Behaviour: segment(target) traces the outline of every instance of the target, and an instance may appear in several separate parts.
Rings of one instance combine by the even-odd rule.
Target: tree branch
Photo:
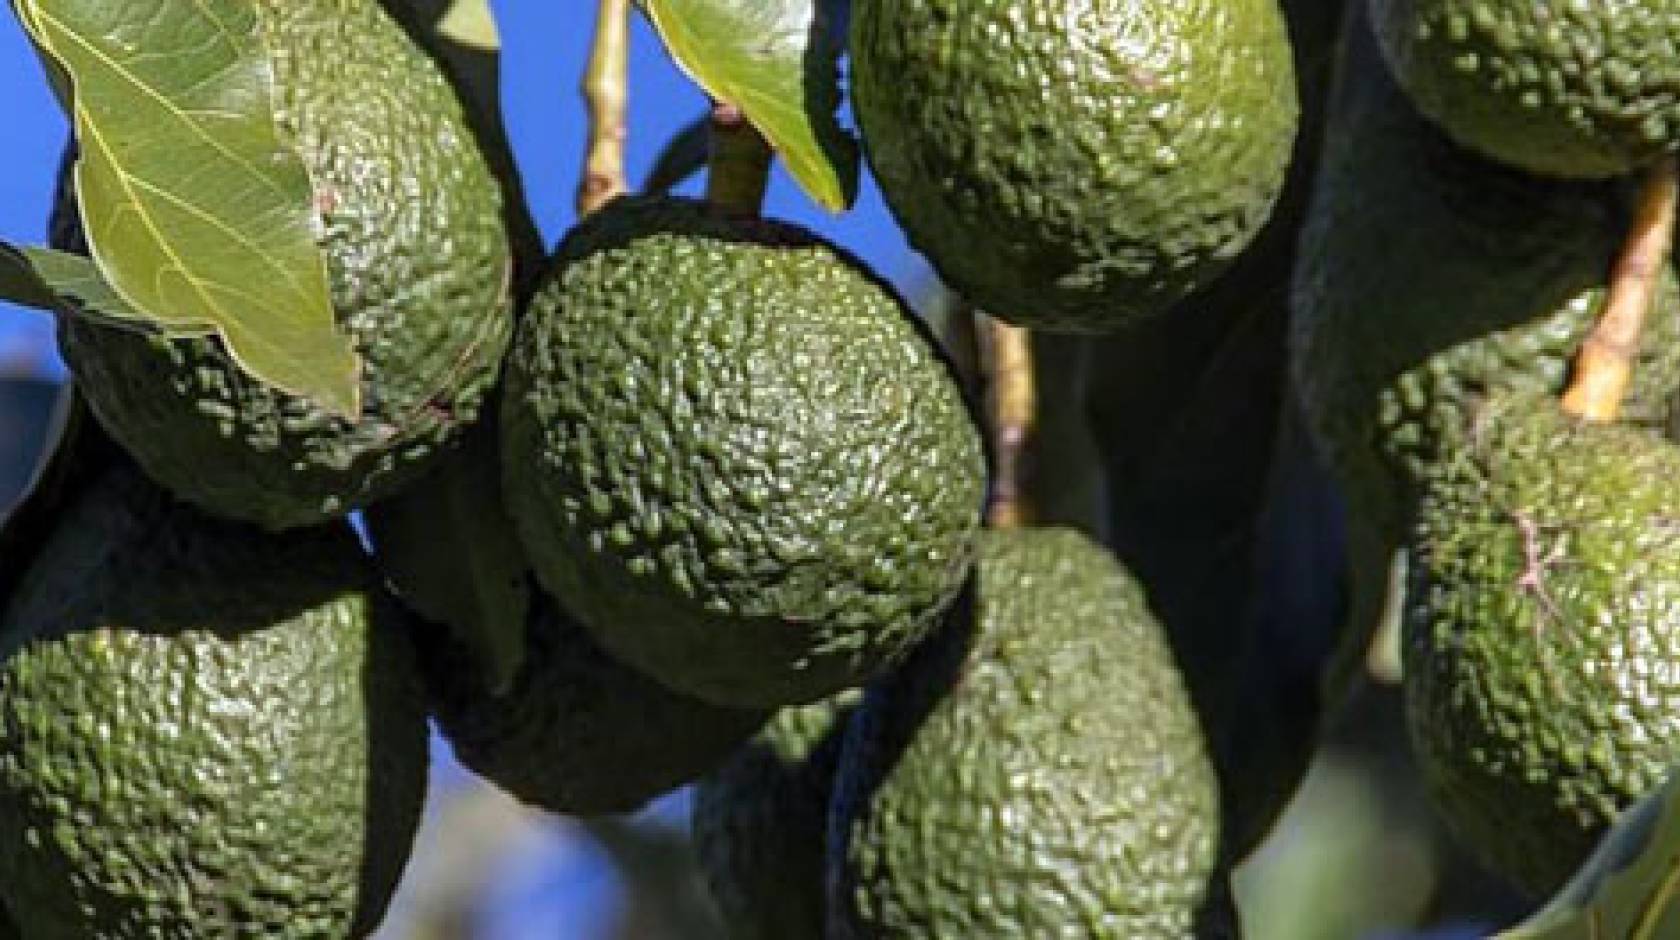
[[[583,174],[577,191],[576,204],[579,217],[588,215],[628,189],[624,167],[624,144],[627,131],[629,0],[599,0],[595,38],[581,87],[589,112],[589,128]]]
[[[987,521],[993,528],[1011,528],[1030,523],[1034,516],[1023,486],[1023,457],[1034,430],[1037,392],[1031,352],[1031,339],[1028,330],[982,314],[976,314],[982,319],[978,326],[983,373],[986,383],[986,410],[994,441],[996,466]]]
[[[1653,166],[1641,187],[1633,226],[1617,260],[1600,317],[1578,351],[1572,381],[1562,398],[1564,411],[1590,421],[1611,422],[1617,417],[1639,351],[1640,335],[1674,236],[1676,205],[1676,161],[1671,157]]]

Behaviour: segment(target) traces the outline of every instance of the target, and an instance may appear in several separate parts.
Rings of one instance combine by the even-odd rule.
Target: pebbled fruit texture
[[[852,259],[810,233],[786,224],[729,217],[693,201],[661,198],[620,200],[569,234],[515,341],[501,414],[504,482],[510,512],[540,581],[567,604],[609,652],[672,687],[727,706],[772,707],[814,700],[861,682],[897,660],[925,635],[969,571],[985,484],[985,455],[969,408],[940,353],[895,295]]]
[[[814,703],[780,710],[757,735],[722,765],[702,778],[696,790],[691,822],[695,849],[713,899],[733,940],[782,940],[794,937],[822,937],[825,922],[824,873],[827,814],[846,725],[862,696],[858,690],[848,690]]]
[[[1660,0],[1371,0],[1373,20],[1384,52],[1399,81],[1417,105],[1458,142],[1492,158],[1533,173],[1580,178],[1600,178],[1624,174],[1680,148],[1680,61],[1675,48],[1680,32],[1680,1]]]
[[[1268,217],[1289,163],[1299,110],[1288,35],[1275,0],[872,0],[853,9],[850,41],[854,105],[871,167],[896,218],[946,282],[988,312],[1037,329],[1090,332],[1118,329],[1154,313],[1215,277],[1251,241]]]
[[[1619,811],[1662,782],[1680,754],[1680,503],[1672,484],[1680,475],[1680,448],[1637,428],[1583,424],[1563,414],[1551,399],[1498,399],[1483,410],[1465,447],[1438,467],[1420,509],[1413,540],[1404,622],[1405,690],[1410,730],[1430,789],[1448,821],[1497,869],[1531,891],[1548,895],[1574,873]]]
[[[524,802],[553,812],[581,815],[634,812],[650,800],[698,777],[721,761],[764,723],[765,712],[720,708],[670,690],[607,656],[550,596],[534,596],[525,632],[524,662],[504,695],[495,695],[469,653],[435,629],[422,646],[437,722],[461,763]]]
[[[369,934],[381,919],[408,856],[424,796],[427,763],[424,700],[401,613],[379,588],[351,532],[337,527],[277,535],[201,516],[128,471],[118,471],[92,489],[68,511],[0,617],[0,895],[31,940],[176,937],[337,938]]]
[[[996,937],[1189,938],[1214,865],[1220,828],[1217,784],[1199,727],[1169,647],[1136,583],[1105,550],[1070,529],[988,531],[982,539],[971,618],[962,611],[903,668],[869,690],[846,738],[829,830],[829,936],[835,940]]]
[[[1538,179],[1487,161],[1451,143],[1414,109],[1387,73],[1365,20],[1351,23],[1323,166],[1301,242],[1292,296],[1291,355],[1296,388],[1314,438],[1347,498],[1356,554],[1356,619],[1368,627],[1382,603],[1389,557],[1405,535],[1422,473],[1458,435],[1482,399],[1505,390],[1560,394],[1576,350],[1602,305],[1605,284],[1629,218],[1620,193],[1611,186]],[[1680,288],[1666,271],[1641,349],[1626,418],[1655,427],[1671,419],[1680,382]]]
[[[498,185],[478,151],[453,91],[426,53],[372,0],[263,0],[257,5],[272,52],[279,129],[298,147],[315,186],[321,246],[339,326],[349,332],[361,360],[362,411],[353,422],[327,414],[307,399],[278,392],[242,372],[215,338],[168,340],[74,318],[60,318],[63,355],[102,423],[154,478],[182,497],[216,513],[276,528],[319,523],[394,492],[421,474],[475,417],[494,383],[511,332],[510,263]]]

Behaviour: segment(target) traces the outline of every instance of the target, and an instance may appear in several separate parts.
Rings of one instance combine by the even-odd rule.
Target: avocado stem
[[[772,155],[771,147],[762,135],[735,105],[715,101],[711,117],[711,148],[708,170],[706,198],[712,205],[742,216],[757,216],[761,211],[767,187]]]
[[[1640,335],[1674,236],[1677,187],[1676,160],[1670,156],[1652,168],[1640,188],[1633,225],[1613,270],[1602,313],[1576,355],[1572,380],[1562,399],[1562,408],[1568,413],[1588,421],[1609,422],[1616,419],[1639,352]]]
[[[1024,484],[1024,456],[1032,437],[1036,418],[1037,390],[1032,361],[1030,332],[1025,328],[1012,325],[982,313],[977,313],[982,368],[986,389],[986,409],[995,448],[995,469],[987,515],[988,524],[995,529],[1015,528],[1030,523],[1033,515]]]
[[[628,189],[624,166],[625,139],[627,134],[629,0],[599,0],[597,25],[591,52],[580,87],[590,116],[583,173],[577,190],[576,206],[579,217],[590,214]]]

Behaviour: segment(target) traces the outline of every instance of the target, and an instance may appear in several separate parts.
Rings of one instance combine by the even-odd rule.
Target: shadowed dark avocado
[[[871,167],[897,220],[950,286],[990,313],[1037,329],[1090,332],[1118,329],[1154,313],[1217,276],[1258,233],[1282,187],[1296,130],[1298,103],[1289,38],[1276,0],[871,0],[853,6],[850,41],[853,102]]]
[[[1187,938],[1209,893],[1220,831],[1217,780],[1173,655],[1136,582],[1105,550],[1071,529],[988,530],[981,540],[971,611],[957,607],[949,624],[891,677],[871,686],[847,733],[830,819],[828,917],[831,940],[998,937]]]
[[[108,475],[69,509],[0,615],[0,895],[30,940],[163,937],[278,937],[334,939],[371,933],[383,916],[409,854],[425,792],[427,761],[424,697],[401,611],[383,592],[349,529],[336,527],[275,534],[203,516],[128,470]]]
[[[527,624],[523,663],[506,694],[492,694],[481,672],[470,666],[472,655],[433,630],[423,647],[438,723],[461,763],[525,802],[554,812],[582,815],[630,812],[714,767],[764,723],[765,712],[721,708],[672,691],[607,656],[550,597],[536,595]]]
[[[508,508],[539,580],[567,604],[607,651],[671,687],[728,706],[761,708],[811,701],[862,682],[902,657],[928,632],[969,571],[985,485],[984,451],[969,408],[935,344],[898,298],[856,261],[804,229],[776,222],[742,219],[685,199],[621,199],[590,217],[567,237],[515,340],[501,412],[503,473]]]
[[[695,848],[712,897],[735,940],[780,940],[792,937],[821,937],[825,924],[824,875],[827,812],[846,725],[862,694],[852,689],[815,703],[784,709],[725,763],[700,779],[691,819]]]
[[[279,130],[298,148],[315,187],[321,246],[339,326],[348,332],[361,359],[361,412],[353,422],[328,414],[309,400],[276,391],[241,371],[213,338],[169,340],[73,318],[61,318],[60,343],[66,360],[100,421],[150,475],[180,496],[218,514],[279,528],[318,523],[392,493],[419,476],[476,416],[495,380],[511,329],[509,250],[499,190],[450,86],[432,60],[374,0],[265,0],[256,5],[271,49]]]

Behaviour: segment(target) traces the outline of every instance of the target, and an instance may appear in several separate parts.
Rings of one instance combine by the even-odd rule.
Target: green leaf
[[[1680,936],[1680,772],[1674,772],[1663,786],[1625,811],[1577,873],[1546,906],[1522,924],[1499,935],[1497,940],[1656,940]]]
[[[171,336],[204,335],[214,330],[210,324],[162,324],[133,308],[105,279],[95,263],[82,256],[52,249],[13,246],[0,241],[0,299],[46,311],[90,318],[115,326],[145,331],[162,331]]]
[[[452,42],[486,52],[496,52],[500,50],[500,40],[496,22],[487,0],[453,0],[437,23],[436,29],[440,36]]]
[[[168,329],[212,324],[242,367],[259,379],[349,417],[359,411],[357,359],[349,338],[336,327],[323,258],[315,240],[314,191],[299,154],[282,140],[275,123],[273,74],[255,5],[245,0],[175,0],[114,4],[100,0],[14,0],[20,18],[38,47],[69,75],[73,84],[72,119],[81,150],[75,177],[91,251],[107,282],[135,309]]]
[[[710,147],[710,115],[703,115],[698,119],[682,128],[669,140],[656,159],[642,186],[643,192],[651,194],[664,194],[684,182],[706,166]]]
[[[780,154],[793,177],[818,204],[831,211],[847,210],[855,199],[859,167],[858,142],[840,126],[836,113],[840,98],[837,63],[840,47],[837,12],[822,0],[638,0],[677,64],[714,99],[736,106]]]

